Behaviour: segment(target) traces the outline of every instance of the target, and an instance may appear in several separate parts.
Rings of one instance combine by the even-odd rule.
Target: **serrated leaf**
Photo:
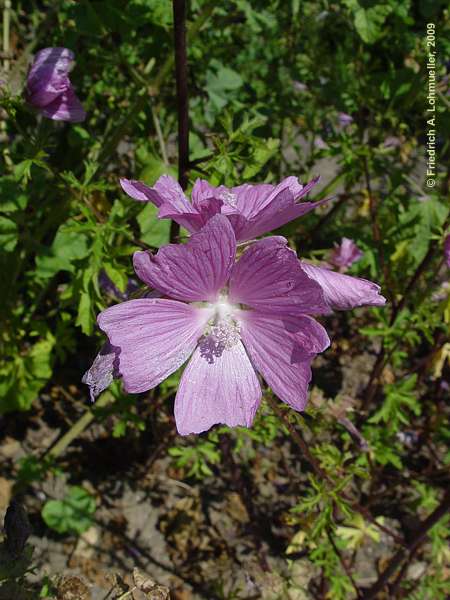
[[[382,27],[387,17],[393,9],[389,6],[385,5],[378,5],[367,9],[360,7],[355,10],[354,17],[355,26],[358,33],[364,42],[371,44],[378,40],[378,38],[382,35],[383,31]]]

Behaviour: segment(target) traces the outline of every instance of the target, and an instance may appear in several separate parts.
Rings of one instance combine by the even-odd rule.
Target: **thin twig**
[[[94,419],[95,415],[92,409],[88,409],[75,423],[56,443],[53,447],[47,449],[42,458],[56,459],[70,444],[78,436],[87,428]],[[112,395],[108,392],[104,392],[95,403],[95,408],[103,407],[110,403],[113,399]]]
[[[326,533],[331,545],[332,545],[333,549],[339,560],[347,576],[354,588],[356,594],[356,598],[359,599],[360,597],[360,591],[345,560],[338,548],[332,536],[332,533],[327,528]]]
[[[169,163],[166,148],[161,128],[158,117],[155,108],[152,104],[151,108],[152,116],[160,147],[162,157],[164,165],[168,167]]]
[[[438,521],[446,515],[450,508],[450,491],[447,491],[441,503],[417,529],[415,537],[407,544],[406,548],[401,548],[391,559],[386,568],[377,580],[362,597],[362,600],[373,600],[383,589],[387,584],[390,578],[394,573],[406,557],[407,554],[410,555],[424,542],[429,531]]]

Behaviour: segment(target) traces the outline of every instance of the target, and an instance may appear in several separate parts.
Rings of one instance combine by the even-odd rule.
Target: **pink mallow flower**
[[[327,199],[317,202],[299,202],[318,182],[319,176],[303,186],[295,176],[286,177],[279,185],[261,184],[245,184],[230,188],[223,186],[215,187],[203,180],[197,180],[193,186],[190,203],[175,179],[167,175],[162,175],[152,188],[139,181],[123,179],[119,180],[123,189],[133,199],[144,202],[151,202],[159,208],[158,218],[171,218],[191,233],[199,231],[211,217],[217,214],[224,214],[230,222],[238,242],[250,240],[284,225],[290,221],[307,213],[328,200]]]
[[[341,244],[336,246],[332,251],[328,260],[333,266],[343,269],[349,268],[353,263],[357,261],[363,256],[363,252],[358,247],[353,240],[344,237],[341,241]]]
[[[74,57],[73,52],[66,48],[52,47],[40,50],[35,56],[34,61],[28,73],[25,96],[28,103],[39,111],[43,116],[55,120],[75,122],[81,122],[86,118],[86,114],[81,103],[77,97],[68,76]]]
[[[194,233],[186,244],[171,244],[160,249],[156,255],[144,250],[134,254],[134,268],[140,279],[161,293],[161,297],[130,300],[107,309],[98,316],[98,323],[114,348],[117,369],[127,392],[140,393],[155,387],[190,359],[181,377],[175,401],[175,419],[178,432],[183,435],[203,432],[219,422],[230,426],[251,426],[262,395],[257,371],[278,396],[295,410],[302,411],[307,403],[307,390],[311,377],[311,362],[316,354],[326,349],[330,343],[326,330],[309,315],[328,313],[331,308],[348,308],[365,304],[380,305],[385,303],[376,284],[301,263],[282,237],[268,237],[250,245],[236,262],[236,235],[226,215],[215,215],[198,233]]]

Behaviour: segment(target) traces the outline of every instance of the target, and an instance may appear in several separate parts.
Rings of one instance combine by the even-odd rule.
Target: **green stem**
[[[10,27],[11,5],[11,0],[4,0],[3,21],[3,42],[4,64],[4,71],[8,73],[10,66],[10,59],[9,55],[10,49]]]
[[[43,458],[54,459],[61,455],[71,443],[76,438],[88,427],[95,418],[95,414],[91,408],[86,411],[58,441],[55,445],[46,451]],[[113,397],[110,393],[106,392],[95,402],[95,408],[100,408],[105,406],[113,400]]]

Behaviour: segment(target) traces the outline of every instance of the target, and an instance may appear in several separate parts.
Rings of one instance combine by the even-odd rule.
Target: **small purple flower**
[[[448,234],[445,239],[444,242],[444,256],[446,264],[450,269],[450,234]]]
[[[344,112],[339,112],[338,115],[338,120],[341,127],[345,127],[353,123],[353,118],[348,114]]]
[[[75,93],[68,76],[71,65],[74,59],[74,54],[68,48],[53,47],[40,50],[36,55],[27,77],[26,91],[25,96],[28,103],[39,111],[45,117],[56,120],[75,122],[81,122],[86,118],[86,114],[80,102]]]
[[[387,148],[393,147],[393,148],[401,146],[401,141],[398,137],[394,136],[389,136],[385,138],[383,146]]]
[[[341,241],[341,244],[334,248],[328,260],[334,266],[343,269],[349,268],[352,264],[360,259],[363,255],[363,253],[352,240],[344,237]]]
[[[313,203],[298,201],[310,192],[319,180],[318,176],[303,187],[296,177],[290,176],[277,185],[263,184],[245,184],[230,188],[223,186],[215,187],[203,180],[197,180],[193,186],[190,203],[177,181],[170,176],[162,175],[152,188],[141,182],[133,180],[121,179],[120,182],[123,189],[133,199],[144,202],[151,202],[159,208],[158,218],[171,218],[191,233],[198,232],[213,215],[224,214],[230,222],[238,242],[246,241],[278,228],[314,209],[329,199]]]
[[[327,270],[300,263],[284,237],[269,237],[251,244],[236,261],[236,236],[228,217],[216,215],[185,244],[171,244],[161,248],[155,256],[148,251],[134,253],[134,268],[140,279],[160,292],[163,297],[132,300],[108,308],[98,316],[98,323],[116,350],[119,371],[126,391],[138,394],[155,387],[190,359],[182,375],[175,401],[175,418],[178,432],[183,435],[205,431],[215,424],[251,426],[261,399],[261,389],[256,372],[260,373],[279,398],[296,410],[303,410],[307,401],[307,390],[311,377],[311,363],[315,355],[328,347],[330,342],[325,329],[309,315],[329,313],[331,307],[346,308],[368,304],[380,305],[385,303],[376,284],[337,273],[321,273]]]
[[[323,138],[319,135],[314,138],[314,147],[320,150],[324,150],[329,148],[328,144],[325,142]]]

